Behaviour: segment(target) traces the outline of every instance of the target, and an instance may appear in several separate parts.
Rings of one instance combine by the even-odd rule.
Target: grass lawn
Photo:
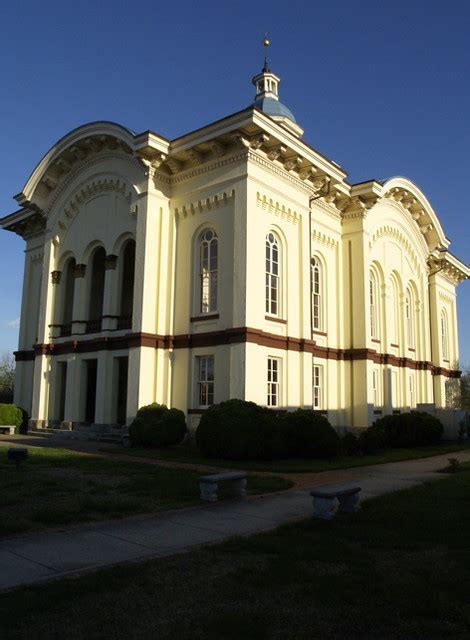
[[[29,459],[17,470],[14,464],[7,462],[7,446],[0,446],[0,536],[31,530],[105,519],[120,518],[138,513],[151,513],[159,510],[196,504],[199,500],[198,472],[184,469],[166,469],[156,465],[88,458],[64,449],[29,448]],[[249,476],[248,481],[248,493],[264,493],[290,488],[293,484],[281,478]]]
[[[147,639],[298,639],[463,640],[470,637],[470,471],[368,501],[358,514],[340,516],[329,522],[312,519],[280,528],[273,532],[240,539],[173,557],[101,571],[87,576],[22,589],[0,595],[0,635],[3,640],[60,640],[66,634],[68,640],[95,639],[136,640]]]
[[[331,460],[318,460],[294,458],[270,461],[238,461],[219,459],[209,459],[202,456],[196,447],[187,445],[159,450],[108,447],[100,449],[109,453],[117,453],[125,455],[158,459],[167,461],[225,467],[225,468],[286,473],[319,472],[328,470],[341,469],[429,457],[436,455],[470,449],[470,442],[463,443],[455,442],[444,442],[438,445],[409,449],[393,449],[372,455],[352,456],[340,456]]]

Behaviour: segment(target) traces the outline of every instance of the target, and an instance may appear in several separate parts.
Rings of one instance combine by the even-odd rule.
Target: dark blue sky
[[[305,131],[305,140],[346,169],[352,182],[403,175],[417,183],[433,204],[447,236],[453,241],[450,249],[463,260],[470,263],[469,173],[470,125],[470,5],[464,1],[351,2],[331,0],[327,3],[287,1],[225,3],[221,2],[137,2],[84,0],[79,3],[18,1],[0,9],[0,118],[1,126],[0,165],[0,217],[15,210],[14,194],[18,193],[42,155],[69,130],[88,121],[103,119],[116,121],[136,131],[151,129],[171,138],[246,107],[255,96],[250,78],[261,69],[263,52],[260,42],[265,31],[269,31],[271,68],[281,76],[281,99],[290,107]],[[16,348],[17,330],[11,325],[19,317],[23,261],[23,241],[12,234],[0,231],[0,350]],[[470,365],[470,283],[459,286],[461,363]]]

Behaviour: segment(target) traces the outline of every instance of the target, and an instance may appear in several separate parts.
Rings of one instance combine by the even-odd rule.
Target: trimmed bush
[[[236,399],[232,399],[210,407],[202,416],[196,432],[196,443],[201,453],[208,458],[222,458],[238,460],[261,459],[267,460],[282,457],[283,451],[280,429],[280,422],[275,413],[254,403]]]
[[[23,421],[23,413],[20,408],[13,404],[0,404],[0,425],[5,426],[15,426],[17,432]]]
[[[350,432],[346,432],[341,438],[341,447],[344,454],[352,456],[361,454],[361,449],[359,443],[359,439],[354,433]]]
[[[385,429],[380,425],[375,424],[366,429],[359,435],[358,442],[360,450],[367,455],[387,448],[387,441],[385,431]]]
[[[292,412],[288,412],[279,417],[282,437],[285,444],[284,448],[288,456],[307,458],[332,458],[339,454],[341,446],[340,438],[325,416],[308,409],[298,409]]]
[[[411,411],[413,412],[385,416],[375,422],[372,428],[379,427],[385,430],[386,441],[387,445],[394,448],[402,448],[431,445],[437,443],[441,440],[443,432],[443,427],[441,422],[435,417],[425,412]]]
[[[129,437],[131,446],[140,446],[154,448],[172,446],[181,443],[187,432],[184,413],[180,410],[176,409],[169,409],[164,405],[155,403],[140,408],[135,419],[129,428]]]

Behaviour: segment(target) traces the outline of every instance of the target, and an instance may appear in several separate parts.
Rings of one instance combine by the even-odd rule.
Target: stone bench
[[[14,435],[16,427],[11,425],[0,425],[0,433],[10,435]]]
[[[342,513],[353,513],[358,511],[359,492],[361,491],[361,487],[348,485],[341,485],[339,486],[329,486],[313,490],[309,493],[313,498],[314,517],[331,520],[337,512]]]
[[[226,482],[230,484],[230,494],[239,497],[246,497],[246,492],[247,476],[246,472],[221,472],[200,477],[199,481],[201,496],[201,500],[212,502],[216,502],[218,499],[218,486],[219,482]]]

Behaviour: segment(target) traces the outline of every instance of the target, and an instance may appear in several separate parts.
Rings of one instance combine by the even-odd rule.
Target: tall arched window
[[[446,312],[443,310],[441,314],[441,335],[442,351],[442,355],[443,359],[449,361],[449,356],[448,333],[448,325]]]
[[[204,314],[213,312],[217,310],[217,292],[218,270],[218,239],[216,234],[212,229],[207,229],[200,235],[199,243],[200,290],[199,301],[199,307],[200,313]]]
[[[372,272],[370,276],[369,287],[369,293],[370,315],[370,325],[371,337],[377,339],[379,331],[378,323],[378,304],[377,285],[377,281],[375,276]]]
[[[60,330],[61,336],[67,336],[71,334],[71,327],[73,311],[75,284],[75,266],[76,262],[74,258],[70,258],[66,264],[64,278],[61,285],[63,287],[62,294],[62,301],[60,319],[61,328]]]
[[[267,314],[275,316],[280,316],[280,244],[278,239],[274,233],[270,232],[266,237],[265,283],[266,287],[265,298],[265,309]]]
[[[414,322],[413,297],[411,291],[408,289],[406,293],[405,302],[405,320],[406,324],[407,340],[408,348],[412,349],[415,347],[414,336]]]
[[[132,324],[133,304],[134,282],[135,260],[135,240],[127,240],[121,253],[121,283],[118,329],[125,329],[131,328]]]
[[[88,314],[87,332],[95,332],[101,330],[101,323],[103,312],[104,286],[105,280],[105,266],[106,254],[103,247],[98,247],[93,253],[91,261],[91,271],[89,285]]]
[[[312,305],[312,326],[314,330],[322,331],[322,306],[323,302],[322,297],[322,277],[320,264],[318,259],[313,258],[311,262],[311,283]]]

